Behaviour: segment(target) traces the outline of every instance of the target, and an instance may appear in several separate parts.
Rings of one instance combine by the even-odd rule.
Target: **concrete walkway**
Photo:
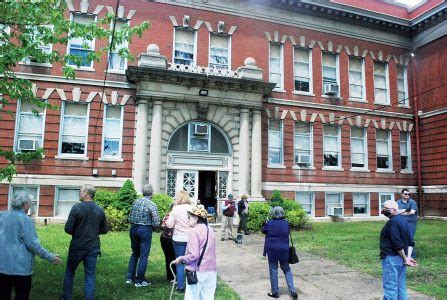
[[[294,283],[300,299],[383,299],[381,280],[363,273],[307,253],[298,253],[300,263],[291,266],[294,277]],[[220,230],[216,231],[217,247],[218,275],[223,280],[244,299],[274,299],[267,296],[270,286],[267,261],[262,255],[264,237],[259,235],[244,236],[244,243],[239,245],[231,241],[220,241]],[[280,299],[289,299],[285,278],[281,270],[279,270]],[[423,294],[408,290],[409,299],[431,299]]]

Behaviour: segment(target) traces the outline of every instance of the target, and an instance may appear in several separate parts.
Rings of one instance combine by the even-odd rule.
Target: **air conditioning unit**
[[[328,207],[328,215],[337,216],[342,216],[343,214],[343,208],[341,207]]]
[[[208,125],[200,124],[194,124],[194,130],[193,134],[196,136],[204,136],[208,134],[208,130],[209,126]]]
[[[28,139],[19,139],[18,144],[18,150],[21,151],[32,151],[36,150],[37,146],[37,144],[36,140]]]
[[[330,96],[334,96],[338,94],[339,90],[339,88],[337,84],[331,83],[327,83],[329,84],[324,84],[323,89],[323,93],[326,95]]]

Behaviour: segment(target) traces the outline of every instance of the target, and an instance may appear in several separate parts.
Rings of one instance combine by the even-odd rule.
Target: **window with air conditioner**
[[[309,216],[314,216],[315,206],[314,193],[312,192],[296,192],[295,195],[295,199]]]
[[[388,69],[388,64],[383,62],[374,62],[374,79],[375,99],[375,103],[378,104],[386,104],[386,105],[390,104],[389,88]]]
[[[174,58],[173,60],[175,64],[191,65],[192,66],[196,65],[196,31],[191,29],[185,28],[175,28],[174,33],[175,34],[174,41],[174,50],[173,54]]]
[[[410,133],[408,132],[400,132],[400,152],[401,170],[407,171],[411,171],[412,169],[411,156],[411,152]]]
[[[295,165],[301,167],[311,167],[313,164],[313,150],[312,127],[310,123],[300,122],[296,122],[295,125],[294,148],[295,160]]]
[[[95,39],[84,36],[78,37],[70,37],[68,44],[68,54],[77,57],[80,61],[80,67],[89,69],[93,68],[93,60],[90,59],[89,56],[94,50],[95,46]],[[93,22],[96,22],[96,18],[95,15],[86,14],[80,13],[72,13],[71,18],[72,16],[71,22],[76,23],[84,25],[88,25]],[[76,62],[73,60],[69,60],[68,64],[76,67]]]
[[[70,103],[64,101],[62,105],[61,125],[60,138],[59,155],[67,156],[86,157],[87,153],[88,125],[88,117],[89,105],[81,103]]]
[[[294,88],[296,92],[312,93],[312,53],[309,49],[294,47]]]
[[[23,101],[19,100],[17,107],[16,127],[15,134],[15,145],[14,150],[17,152],[24,152],[31,151],[35,150],[39,148],[43,148],[43,141],[45,122],[45,110],[39,108],[32,105],[27,101]]]
[[[268,124],[268,165],[283,165],[283,124],[282,120],[269,119]]]
[[[10,199],[9,203],[8,204],[8,209],[11,209],[11,202],[13,199],[21,194],[25,194],[31,196],[32,205],[31,206],[27,212],[27,214],[36,217],[39,215],[39,186],[23,185],[13,185],[15,186],[11,186]]]
[[[326,215],[330,215],[343,216],[344,212],[343,207],[343,194],[341,193],[325,193],[325,201]]]
[[[218,34],[210,34],[210,38],[209,61],[209,67],[217,69],[230,70],[230,36],[221,34],[217,35]]]
[[[269,81],[275,83],[276,83],[275,89],[279,90],[283,90],[283,85],[284,87],[283,80],[284,80],[283,76],[284,72],[283,67],[283,45],[281,44],[270,43],[270,48],[269,71]]]
[[[323,87],[323,94],[330,96],[339,96],[339,68],[338,55],[333,53],[323,52],[322,55],[322,65]]]
[[[329,167],[341,168],[341,136],[340,127],[337,125],[324,125],[323,132],[323,147],[324,163],[324,167]]]
[[[52,26],[47,26],[42,25],[40,26],[26,26],[26,27],[22,34],[28,36],[30,41],[37,44],[40,51],[36,56],[32,57],[27,57],[23,59],[23,62],[27,64],[49,65],[49,56],[52,51],[52,45],[45,41],[47,39],[47,36],[52,34]]]
[[[391,133],[389,130],[377,129],[376,132],[376,141],[377,163],[377,169],[388,170],[392,170],[392,154],[391,137]]]
[[[349,94],[350,100],[365,101],[365,85],[364,58],[350,57],[349,60]]]
[[[204,123],[191,123],[189,127],[190,132],[189,135],[189,151],[208,152],[211,146],[210,144],[211,138],[210,140],[209,127],[211,125]]]
[[[121,49],[125,49],[129,46],[127,42],[122,42],[124,43],[117,44],[113,50],[114,51],[110,51],[110,57],[109,55],[108,65],[109,71],[124,73],[127,67],[127,59],[119,54],[119,53]],[[129,25],[129,21],[124,19],[116,19],[115,30],[117,31],[122,30],[124,26],[128,26]],[[112,31],[114,25],[112,20],[110,27]]]
[[[54,209],[54,216],[58,218],[67,219],[71,209],[75,204],[79,203],[80,197],[79,193],[81,188],[75,187],[56,187],[56,199]]]
[[[104,110],[105,108],[103,127],[102,158],[109,158],[120,159],[122,151],[122,138],[123,118],[123,114],[124,106],[116,105],[115,106],[109,105],[105,105]]]
[[[360,127],[351,127],[351,166],[354,170],[355,168],[362,169],[368,169],[367,143],[366,132],[366,128]]]
[[[353,193],[353,212],[354,216],[365,216],[369,215],[370,206],[369,195],[368,193]]]
[[[409,106],[408,91],[407,72],[407,68],[403,66],[398,66],[397,69],[397,78],[398,98],[398,105],[402,106],[407,107]]]

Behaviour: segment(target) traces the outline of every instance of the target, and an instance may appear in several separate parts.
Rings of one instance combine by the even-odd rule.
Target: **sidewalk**
[[[307,253],[298,253],[300,260],[299,264],[291,265],[295,285],[300,299],[383,299],[381,279],[374,277]],[[274,299],[267,296],[270,289],[267,260],[262,256],[264,237],[259,235],[244,236],[243,244],[239,245],[231,241],[220,241],[220,231],[218,230],[216,238],[217,242],[218,276],[240,295],[242,299]],[[281,270],[278,270],[281,299],[289,299],[285,278]],[[408,290],[408,299],[432,299],[424,295]]]

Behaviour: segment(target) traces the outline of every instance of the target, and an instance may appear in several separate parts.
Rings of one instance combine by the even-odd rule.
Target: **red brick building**
[[[250,195],[251,200],[267,199],[275,188],[289,198],[298,200],[312,216],[324,218],[331,213],[356,218],[379,217],[380,202],[389,199],[398,199],[401,188],[409,188],[425,216],[447,216],[447,153],[445,149],[447,98],[447,4],[440,0],[422,1],[414,7],[408,7],[391,0],[357,1],[352,0],[324,1],[226,1],[214,0],[140,1],[122,0],[118,9],[119,25],[126,23],[133,25],[148,20],[151,28],[127,46],[137,59],[130,63],[114,54],[98,63],[86,64],[76,72],[76,81],[62,78],[61,65],[38,64],[28,61],[19,64],[16,70],[21,77],[32,79],[36,95],[60,106],[61,110],[49,110],[33,117],[27,104],[13,102],[10,107],[16,117],[2,116],[1,147],[21,152],[43,146],[46,156],[40,161],[18,167],[18,174],[11,183],[0,183],[0,208],[5,210],[14,194],[25,189],[35,197],[38,218],[64,219],[72,204],[76,202],[79,186],[87,181],[101,187],[117,188],[128,178],[134,181],[138,190],[147,181],[158,191],[173,195],[180,189],[187,189],[193,197],[212,207],[229,193]],[[70,1],[67,16],[77,22],[93,22],[96,16],[115,11],[115,1]],[[64,51],[83,55],[89,50],[78,46],[83,41],[72,40]],[[104,39],[88,43],[91,49],[107,44]],[[103,82],[105,69],[109,68],[105,88]]]

